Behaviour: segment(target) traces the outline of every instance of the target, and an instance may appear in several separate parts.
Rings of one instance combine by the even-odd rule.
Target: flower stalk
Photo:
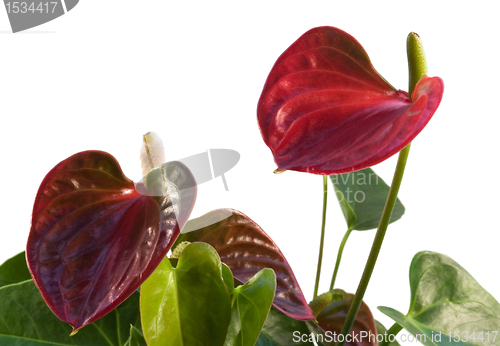
[[[317,298],[319,285],[321,271],[323,254],[324,243],[325,233],[326,215],[327,205],[327,198],[328,176],[324,174],[323,179],[323,201],[322,222],[320,244],[318,259],[316,278],[313,298]]]
[[[343,252],[346,243],[353,229],[349,228],[348,228],[342,240],[341,244],[339,248],[336,262],[330,286],[330,290],[333,290],[336,279],[338,272]]]
[[[346,335],[350,332],[361,304],[376,263],[385,235],[401,184],[411,144],[411,143],[400,151],[396,168],[391,186],[373,244],[359,284],[340,334]],[[418,35],[413,32],[409,34],[407,41],[407,48],[409,75],[409,92],[410,96],[421,77],[427,74],[427,66],[422,44]],[[343,346],[345,342],[339,342],[337,346]]]

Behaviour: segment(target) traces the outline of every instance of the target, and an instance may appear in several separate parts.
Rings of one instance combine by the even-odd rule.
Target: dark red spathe
[[[76,330],[106,315],[133,293],[153,272],[165,256],[177,237],[183,224],[177,220],[172,199],[168,196],[146,196],[138,193],[133,182],[124,176],[116,159],[108,153],[97,151],[87,151],[73,155],[57,165],[47,174],[38,191],[33,208],[32,223],[26,253],[29,270],[46,303],[59,319],[69,324]],[[187,169],[184,176],[189,180],[193,177]],[[193,204],[184,212],[189,215]],[[195,185],[194,180],[188,183]]]
[[[372,166],[383,161],[408,145],[429,121],[441,101],[444,85],[439,77],[430,78],[425,76],[419,81],[410,100],[407,92],[395,89],[377,73],[361,45],[352,37],[339,29],[331,27],[319,27],[306,32],[278,58],[267,79],[258,104],[257,114],[262,137],[271,150],[280,170],[293,170],[318,174],[333,174],[349,172]]]

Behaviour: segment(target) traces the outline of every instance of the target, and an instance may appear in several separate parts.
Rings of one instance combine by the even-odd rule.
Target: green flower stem
[[[347,335],[351,329],[365,293],[376,263],[394,206],[401,183],[409,152],[411,143],[400,152],[396,168],[390,190],[370,253],[362,276],[345,321],[340,334]],[[427,74],[427,66],[422,44],[419,36],[415,33],[410,33],[407,40],[407,48],[409,75],[409,90],[410,96],[421,77]],[[345,342],[345,337],[343,342],[339,342],[337,345],[343,346]]]
[[[322,263],[323,251],[324,246],[325,228],[326,221],[327,199],[327,189],[328,185],[327,182],[328,176],[324,174],[323,179],[323,202],[322,223],[319,254],[318,258],[317,271],[313,298],[316,298],[318,294],[318,290]]]
[[[352,231],[353,230],[349,228],[346,232],[342,240],[338,253],[335,267],[330,286],[331,291],[334,287],[338,271],[340,265],[341,259],[345,245]]]
[[[354,323],[355,318],[360,307],[369,282],[375,266],[390,219],[401,183],[408,156],[410,148],[410,144],[400,152],[396,169],[388,196],[379,225],[366,265],[359,284],[340,334],[347,335],[350,331]],[[344,346],[344,342],[338,344]]]
[[[389,342],[391,336],[395,336],[402,330],[402,326],[395,322],[385,334],[384,339],[380,344],[379,342],[379,346],[387,346],[390,344],[390,340]]]

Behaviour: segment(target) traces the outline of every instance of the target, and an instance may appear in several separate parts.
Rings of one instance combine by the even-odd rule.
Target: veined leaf
[[[359,171],[335,175],[331,175],[330,178],[334,186],[336,195],[338,199],[349,229],[362,231],[377,228],[383,211],[390,188],[370,167]],[[390,223],[394,222],[401,218],[405,211],[404,207],[398,198],[396,202],[390,219]]]
[[[31,276],[27,267],[25,255],[24,251],[20,253],[4,262],[0,267],[0,287],[5,286],[11,284],[17,283],[31,279]]]
[[[165,258],[155,271],[145,282],[141,288],[141,311],[142,325],[144,336],[149,346],[223,346],[231,315],[231,300],[229,291],[222,278],[220,257],[211,246],[201,243],[195,243],[187,246],[182,253],[176,267],[172,267],[169,260]]]
[[[66,323],[62,322],[50,311],[32,280],[28,280],[20,283],[3,286],[0,290],[0,345],[31,346],[45,346],[49,345],[66,346],[123,346],[129,337],[130,324],[140,328],[139,301],[139,294],[135,293],[108,315],[82,329],[75,336],[70,336],[72,329]]]
[[[273,306],[270,311],[256,345],[257,346],[314,346],[314,344],[311,340],[311,335],[315,333],[309,327],[308,324],[315,325],[315,323],[311,321],[303,321],[294,319],[286,315]],[[319,328],[316,324],[315,328]]]
[[[268,315],[270,309],[274,298],[276,287],[276,279],[273,270],[265,268],[260,271],[246,283],[232,290],[232,304],[231,321],[228,330],[224,346],[254,346],[257,340]]]
[[[405,315],[393,309],[386,307],[379,307],[380,311],[390,317],[415,336],[426,346],[463,345],[476,345],[485,346],[500,345],[500,337],[496,335],[500,330],[500,304],[464,269],[457,263],[447,256],[437,253],[427,251],[417,253],[412,261],[410,269],[411,302],[409,312]],[[425,338],[420,337],[425,334]]]
[[[147,346],[146,342],[141,331],[137,328],[131,324],[130,329],[130,337],[127,346]]]

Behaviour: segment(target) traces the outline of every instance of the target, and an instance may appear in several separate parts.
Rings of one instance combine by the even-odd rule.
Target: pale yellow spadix
[[[142,173],[143,177],[146,177],[150,170],[157,166],[162,165],[165,161],[165,153],[162,141],[160,137],[156,133],[152,132],[148,132],[143,136],[143,140],[140,152],[141,165],[142,169]]]

